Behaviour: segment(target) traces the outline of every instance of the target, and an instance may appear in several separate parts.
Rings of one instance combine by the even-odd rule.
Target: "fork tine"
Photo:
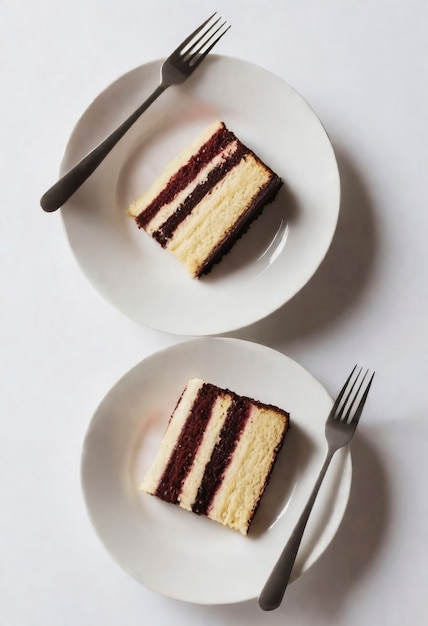
[[[191,58],[186,61],[191,65],[192,69],[195,69],[205,58],[208,54],[218,42],[226,33],[231,27],[230,24],[211,44],[211,45],[202,52],[195,52]],[[226,23],[225,21],[211,36],[205,43],[205,45],[210,42],[212,38]]]
[[[185,48],[187,44],[189,44],[192,40],[210,21],[215,16],[217,12],[215,12],[206,20],[194,31],[176,48],[172,54],[179,53]]]
[[[344,419],[345,422],[347,422],[351,414],[353,408],[361,390],[368,373],[367,369],[363,376],[356,392],[354,396],[347,409]],[[350,398],[351,393],[357,382],[359,377],[360,377],[362,371],[362,367],[359,373],[350,392],[349,396]]]
[[[191,54],[195,47],[196,46],[205,38],[220,21],[221,17],[219,16],[209,27],[209,28],[204,31],[197,40],[193,41],[188,49],[183,53],[183,57],[185,57]],[[221,27],[221,26],[213,33],[214,35]],[[202,48],[203,44],[199,47]]]
[[[183,54],[188,57],[187,62],[191,62],[192,59],[204,49],[204,48],[223,27],[225,26],[226,22],[221,23],[213,32],[213,28],[218,24],[222,17],[217,18],[209,28],[192,44],[192,46]]]
[[[357,367],[357,365],[355,365],[347,379],[344,384],[336,399],[332,408],[330,414],[331,417],[335,415],[337,409],[349,383]]]
[[[342,405],[340,409],[337,413],[335,417],[339,420],[342,420],[345,409],[345,408],[351,397],[354,389],[360,376],[362,369],[361,367],[355,378],[352,384]],[[345,422],[347,418],[346,415],[344,420]],[[352,402],[351,405],[352,407]]]
[[[355,414],[352,419],[350,423],[356,427],[357,425],[363,410],[369,391],[375,374],[375,372],[373,372],[370,378],[364,393],[356,410]]]

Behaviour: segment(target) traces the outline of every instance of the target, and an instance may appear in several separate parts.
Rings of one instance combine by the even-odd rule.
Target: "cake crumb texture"
[[[266,204],[273,201],[282,184],[281,179],[248,148],[220,121],[215,121],[169,163],[149,188],[129,206],[128,212],[142,229],[179,260],[193,278],[198,278],[210,271],[233,246],[236,241],[248,228],[252,221],[261,214]]]
[[[289,414],[280,408],[254,400],[198,379],[191,379],[184,390],[171,416],[157,454],[140,487],[141,490],[194,513],[205,516],[245,535],[248,531],[269,479],[274,464],[289,426]]]

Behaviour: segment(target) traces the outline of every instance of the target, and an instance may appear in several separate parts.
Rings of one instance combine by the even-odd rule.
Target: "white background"
[[[185,625],[360,625],[423,626],[427,616],[427,507],[426,486],[428,423],[427,381],[428,147],[428,2],[424,0],[292,0],[237,1],[95,0],[0,0],[0,137],[2,205],[0,215],[1,257],[0,606],[0,626]],[[54,180],[71,128],[95,96],[118,76],[144,62],[164,56],[215,9],[234,26],[215,51],[260,64],[289,82],[308,100],[325,125],[336,151],[342,179],[342,203],[338,228],[329,253],[313,279],[291,302],[269,318],[233,335],[277,348],[303,365],[334,394],[355,360],[378,371],[359,433],[353,443],[354,475],[349,507],[338,534],[323,558],[288,590],[282,607],[272,614],[261,613],[254,601],[232,606],[203,607],[174,602],[150,592],[123,573],[107,555],[89,525],[79,488],[80,447],[89,419],[102,397],[121,375],[152,351],[183,339],[139,327],[106,304],[80,272],[65,240],[60,213],[43,214],[37,199]]]

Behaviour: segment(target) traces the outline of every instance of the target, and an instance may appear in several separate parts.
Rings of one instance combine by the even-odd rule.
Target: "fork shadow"
[[[355,310],[363,298],[363,293],[370,281],[377,255],[379,234],[376,227],[374,206],[369,192],[361,174],[356,166],[344,151],[335,147],[336,156],[339,168],[341,181],[341,204],[337,228],[329,251],[315,274],[306,286],[278,310],[266,318],[232,333],[225,333],[224,336],[232,336],[277,347],[282,343],[289,344],[304,337],[318,333],[328,326],[335,323],[351,309]]]
[[[209,615],[215,616],[223,624],[258,626],[262,624],[283,625],[287,616],[290,624],[295,620],[299,623],[323,623],[340,621],[340,617],[358,580],[362,578],[373,565],[382,548],[390,516],[391,501],[387,474],[378,449],[374,446],[375,436],[361,436],[361,431],[354,439],[352,447],[352,456],[354,469],[352,487],[347,509],[341,525],[329,548],[313,567],[287,589],[286,600],[276,611],[267,614],[258,609],[254,600],[238,604],[207,607],[194,606],[193,611],[201,614],[201,621]]]
[[[340,614],[358,580],[362,578],[373,565],[387,535],[387,528],[390,520],[391,498],[389,489],[387,473],[379,453],[368,436],[363,437],[359,432],[352,444],[352,454],[354,467],[352,488],[346,514],[331,547],[305,577],[290,587],[288,610],[285,605],[282,611],[301,611],[304,598],[311,594],[315,603],[307,609],[315,614],[321,612],[332,617]]]

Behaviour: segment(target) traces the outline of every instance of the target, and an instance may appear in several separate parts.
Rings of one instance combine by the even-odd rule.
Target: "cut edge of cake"
[[[273,405],[263,403],[198,379],[190,379],[182,393],[170,418],[155,459],[146,474],[140,486],[141,490],[160,499],[239,531],[246,535],[257,511],[290,424],[289,413]]]
[[[129,207],[128,212],[135,220],[137,224],[181,262],[194,279],[210,272],[213,266],[218,263],[261,213],[266,205],[274,200],[282,184],[282,180],[251,150],[240,141],[233,132],[229,130],[223,122],[217,120],[207,127],[166,166],[146,192],[140,195]]]

